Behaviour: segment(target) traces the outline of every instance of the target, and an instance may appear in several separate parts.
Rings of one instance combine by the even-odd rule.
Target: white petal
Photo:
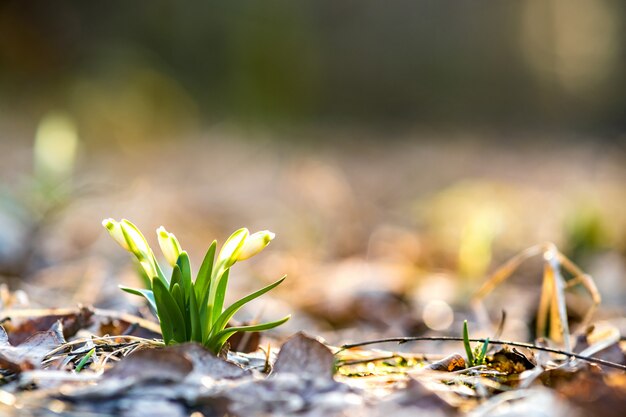
[[[237,258],[239,261],[247,259],[257,254],[261,251],[275,238],[275,234],[267,230],[257,232],[251,235],[247,238],[243,247]]]

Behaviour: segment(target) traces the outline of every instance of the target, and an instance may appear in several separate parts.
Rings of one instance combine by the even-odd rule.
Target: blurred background
[[[142,302],[119,292],[117,284],[139,285],[130,258],[111,241],[99,223],[104,217],[129,218],[157,245],[153,230],[162,225],[176,235],[198,265],[209,243],[241,227],[273,230],[279,236],[263,254],[239,266],[238,278],[231,280],[231,299],[287,273],[288,281],[272,295],[243,312],[243,320],[295,313],[284,333],[302,329],[326,336],[333,343],[374,336],[419,334],[442,331],[458,335],[463,318],[469,318],[468,299],[495,267],[522,249],[549,240],[594,277],[605,301],[598,316],[625,328],[626,266],[626,3],[618,1],[563,0],[478,2],[438,1],[286,1],[88,2],[0,1],[0,270],[3,308],[24,306],[67,307],[81,303],[136,312]],[[541,280],[540,263],[535,259],[491,297],[494,317],[506,305],[510,337],[529,338]],[[572,317],[589,306],[583,290],[572,292]]]

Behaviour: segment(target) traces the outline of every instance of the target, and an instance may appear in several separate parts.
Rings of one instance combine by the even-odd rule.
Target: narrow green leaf
[[[170,321],[171,335],[171,340],[181,343],[186,341],[185,320],[181,311],[177,303],[163,283],[159,280],[154,280],[153,282],[154,292],[158,313],[162,323],[163,323],[162,316],[166,317]]]
[[[464,320],[463,329],[463,343],[465,348],[468,361],[467,366],[470,367],[474,365],[474,358],[469,340],[469,334],[467,320]]]
[[[228,269],[222,273],[222,275],[216,280],[212,280],[207,300],[207,313],[208,317],[207,321],[210,329],[212,328],[217,318],[221,313],[221,309],[216,315],[215,313],[217,310],[216,306],[217,292],[221,291],[221,303],[223,306],[224,293],[226,289],[226,285],[228,282],[229,269]]]
[[[131,294],[144,297],[148,302],[152,310],[156,315],[157,309],[154,296],[153,291],[145,289],[137,289],[123,286],[119,285],[119,288],[124,291]]]
[[[212,322],[211,326],[213,326],[215,322],[222,312],[228,283],[230,269],[227,269],[220,278],[217,282],[216,292],[211,316],[212,318]]]
[[[477,360],[478,364],[483,365],[486,357],[486,355],[488,348],[489,342],[489,338],[486,338],[484,344],[483,342],[482,348],[480,352],[480,354]]]
[[[151,256],[159,279],[167,288],[168,283],[167,279],[166,279],[164,274],[154,255],[151,250]]]
[[[171,293],[172,296],[176,302],[179,308],[183,315],[185,327],[186,341],[188,340],[188,336],[190,336],[191,332],[191,319],[181,287],[179,283],[176,283],[173,287]]]
[[[180,269],[182,274],[181,286],[185,297],[185,301],[189,299],[189,293],[191,290],[192,276],[192,272],[189,257],[186,251],[182,251],[179,256],[177,260],[177,265]]]
[[[202,341],[207,340],[210,333],[211,328],[211,324],[209,315],[209,311],[208,300],[209,293],[207,290],[204,294],[204,298],[198,300],[199,302],[199,310],[200,322],[202,333]]]
[[[255,325],[240,326],[228,328],[218,332],[209,339],[205,345],[215,353],[219,351],[224,344],[233,333],[240,332],[245,332],[262,331],[271,329],[281,325],[290,319],[291,315],[289,315],[279,320]]]
[[[216,333],[224,329],[230,320],[239,309],[249,302],[257,298],[271,290],[281,284],[285,280],[286,276],[283,276],[282,278],[271,284],[261,289],[242,298],[235,302],[226,309],[218,318],[213,326],[212,333]]]
[[[207,252],[199,270],[198,275],[195,282],[195,288],[196,296],[197,300],[203,300],[205,297],[205,293],[208,293],[210,284],[215,257],[217,243],[214,239]]]
[[[163,284],[159,280],[154,280],[153,285],[154,290],[155,304],[157,308],[157,314],[159,321],[163,338],[165,344],[168,345],[172,342],[173,337],[173,333],[172,318],[171,318],[163,300],[163,293],[170,294],[165,289]],[[160,284],[156,284],[157,281]]]
[[[189,305],[191,324],[191,340],[197,342],[202,343],[202,331],[198,305],[195,292],[194,283],[192,286],[190,293],[190,301]]]
[[[180,267],[177,265],[175,265],[172,270],[172,274],[169,285],[169,291],[171,292],[175,284],[179,284],[180,285],[182,281],[182,273]]]
[[[176,283],[173,287],[170,293],[172,297],[176,303],[181,313],[184,312],[185,308],[185,303],[183,294],[179,283]]]
[[[92,356],[95,352],[97,348],[94,347],[84,356],[76,366],[75,371],[77,373],[79,373],[83,368],[87,362]]]

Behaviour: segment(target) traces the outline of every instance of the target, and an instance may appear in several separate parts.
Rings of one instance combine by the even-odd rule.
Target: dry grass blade
[[[91,368],[92,371],[101,372],[110,360],[116,361],[131,354],[138,349],[158,347],[164,346],[162,342],[133,336],[93,336],[89,338],[75,340],[61,345],[47,354],[42,364],[49,367],[58,364],[62,368],[72,364],[76,367],[89,355],[99,360],[94,359]],[[88,354],[93,350],[92,355]]]

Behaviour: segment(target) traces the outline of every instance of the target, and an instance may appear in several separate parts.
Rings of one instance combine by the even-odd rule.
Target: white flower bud
[[[238,259],[238,257],[241,252],[245,242],[249,235],[248,229],[243,228],[234,232],[227,240],[222,247],[218,255],[217,264],[221,267],[217,268],[214,268],[214,273],[219,275],[225,270],[231,267]]]
[[[123,233],[121,227],[120,223],[111,218],[102,220],[102,224],[107,230],[111,236],[120,246],[126,250],[130,251],[130,248],[127,243]]]
[[[125,219],[119,222],[109,218],[102,221],[102,225],[107,229],[109,233],[121,247],[135,255],[146,273],[151,278],[158,277],[158,267],[155,262],[153,253],[143,235],[136,226],[129,221]]]
[[[135,225],[126,219],[122,219],[120,223],[123,235],[124,235],[126,242],[130,249],[140,260],[145,259],[150,259],[151,250],[144,236]]]
[[[182,249],[179,243],[174,234],[167,232],[165,228],[162,226],[157,229],[157,233],[159,245],[163,254],[168,262],[172,267],[176,265],[178,258],[182,251]]]
[[[267,230],[263,230],[265,231],[260,231],[248,236],[237,258],[238,261],[244,260],[249,258],[257,254],[261,251],[275,238],[275,234]]]

